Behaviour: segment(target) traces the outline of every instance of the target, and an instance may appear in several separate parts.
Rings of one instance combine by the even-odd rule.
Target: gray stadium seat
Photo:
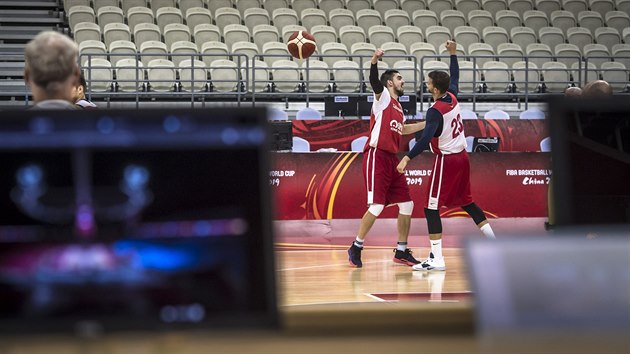
[[[176,72],[174,63],[165,59],[152,59],[147,66],[147,77],[151,90],[156,91],[170,91],[174,90],[176,79]]]
[[[466,52],[468,52],[470,44],[475,43],[481,42],[481,38],[480,34],[476,28],[471,26],[461,26],[454,29],[454,38],[458,44],[462,45]]]
[[[346,9],[341,8],[332,10],[328,17],[331,26],[338,32],[343,26],[350,25],[355,25],[355,16],[353,12]]]
[[[516,86],[517,92],[525,92],[526,88],[530,92],[535,92],[540,84],[540,74],[537,67],[535,63],[529,62],[521,61],[513,64],[512,69],[512,73],[514,80]]]
[[[88,22],[95,23],[96,19],[94,11],[91,7],[78,5],[74,6],[68,10],[68,16],[70,29],[73,31],[77,23]]]
[[[547,91],[548,92],[563,92],[570,85],[570,81],[569,72],[566,65],[560,62],[545,62],[542,66],[542,73]]]
[[[241,18],[243,18],[246,10],[252,8],[261,8],[261,1],[259,0],[234,0],[234,4],[237,10],[240,12]]]
[[[211,12],[214,17],[216,14],[216,10],[220,8],[232,8],[233,6],[233,0],[204,0],[204,3]],[[288,4],[284,3],[286,8]]]
[[[483,67],[485,82],[488,91],[493,92],[501,93],[506,91],[511,82],[511,76],[508,64],[501,62],[486,62]]]
[[[369,10],[359,10],[356,15],[356,19],[357,25],[363,28],[366,33],[369,33],[369,28],[376,25],[382,25],[382,18],[379,12],[375,10]]]
[[[132,42],[127,40],[118,40],[110,43],[109,48],[110,55],[110,59],[111,63],[115,66],[120,60],[125,59],[136,59],[137,49],[136,45]]]
[[[85,40],[94,40],[101,41],[101,32],[100,28],[97,24],[90,22],[82,22],[75,25],[74,32],[74,38],[77,43],[81,43]]]
[[[548,17],[550,16],[552,12],[556,11],[561,10],[562,6],[560,2],[560,0],[535,0],[535,5],[536,9],[545,13]]]
[[[339,9],[344,7],[344,1],[342,0],[319,0],[318,3],[319,9],[323,10],[325,14],[326,18],[330,13],[331,11],[335,9]]]
[[[548,45],[535,43],[527,46],[526,52],[527,56],[531,57],[529,62],[533,62],[538,67],[542,67],[542,64],[546,62],[552,61],[553,54],[551,49]]]
[[[252,33],[253,38],[254,42],[259,48],[262,52],[263,44],[271,42],[280,42],[280,34],[275,26],[262,24],[260,25],[256,25]]]
[[[621,44],[622,38],[618,30],[614,28],[610,27],[601,27],[594,30],[594,32],[597,43],[605,45],[608,49],[612,51],[612,47],[617,44]]]
[[[298,25],[299,21],[297,12],[292,9],[284,8],[280,8],[282,9],[277,9],[273,11],[272,18],[274,24],[280,33],[285,25]]]
[[[331,26],[325,26],[315,26],[310,30],[311,36],[312,34],[314,38],[319,47],[325,43],[332,42],[337,42],[337,33],[335,29]]]
[[[415,43],[411,45],[410,54],[415,56],[419,65],[424,61],[425,62],[431,60],[436,60],[436,58],[430,57],[437,55],[437,50],[433,45],[429,43],[419,42],[420,43]]]
[[[614,2],[611,0],[589,0],[589,8],[593,11],[595,11],[599,13],[603,16],[610,11],[614,10],[615,6]]]
[[[383,19],[384,18],[387,11],[394,9],[398,9],[399,5],[399,4],[398,0],[373,0],[373,5],[374,9],[380,13]]]
[[[204,6],[203,1],[201,0],[177,0],[178,9],[179,8],[183,15],[186,15],[188,10],[192,8],[203,8]],[[192,31],[195,28],[193,27],[189,29]]]
[[[270,25],[271,21],[270,16],[266,9],[258,8],[249,8],[244,11],[243,19],[245,24],[249,29],[252,34],[255,26],[262,24],[266,25]]]
[[[241,54],[246,55],[249,61],[254,58],[259,52],[258,46],[254,43],[243,41],[233,43],[231,48],[231,52],[235,54]],[[238,61],[235,58],[234,61]]]
[[[568,11],[558,10],[552,12],[549,18],[551,23],[556,27],[562,29],[564,34],[566,34],[568,28],[577,26],[577,21],[574,15]]]
[[[300,83],[300,74],[298,64],[295,62],[281,59],[273,62],[271,66],[274,86],[276,92],[294,92],[297,90]]]
[[[405,60],[405,56],[407,55],[407,49],[403,44],[395,42],[384,42],[381,46],[385,53],[382,59],[385,62],[391,67],[397,62],[401,60]]]
[[[228,58],[229,49],[225,43],[214,41],[202,43],[201,55],[202,53],[202,60],[208,68],[212,67],[212,63],[217,60],[227,60]]]
[[[111,6],[104,6],[99,9],[97,13],[98,21],[100,27],[103,32],[106,25],[110,23],[119,23],[124,24],[124,17],[122,9],[117,7]]]
[[[397,28],[397,33],[396,33],[398,41],[404,45],[409,52],[413,43],[419,42],[423,42],[424,36],[420,28],[412,25],[407,26],[402,26]]]
[[[531,28],[527,27],[515,27],[511,29],[510,36],[513,44],[518,44],[525,53],[527,45],[532,44],[537,42],[537,35],[535,31]]]
[[[360,43],[367,42],[367,38],[366,34],[362,28],[358,26],[348,25],[339,28],[339,38],[341,43],[345,45],[349,48],[355,43]]]
[[[166,44],[156,41],[145,41],[140,46],[140,53],[142,54],[141,59],[143,65],[147,66],[149,62],[155,59],[162,59],[169,60],[167,55],[168,51]]]
[[[344,44],[340,43],[326,43],[321,46],[321,54],[326,55],[332,55],[332,57],[324,57],[323,60],[327,63],[329,67],[334,67],[334,62],[342,60],[347,60],[349,52],[347,48]]]
[[[371,43],[373,43],[377,48],[382,46],[385,42],[394,42],[396,37],[392,28],[388,26],[378,25],[370,27],[367,33]]]
[[[376,47],[374,44],[365,42],[359,42],[352,44],[351,48],[352,60],[362,65],[363,62],[370,61],[372,56],[376,49]]]
[[[247,88],[248,92],[264,92],[268,87],[269,83],[269,76],[268,65],[264,61],[256,60],[251,60],[249,63],[249,72],[247,68],[241,68],[241,77],[245,80],[247,77],[248,83]]]
[[[523,22],[524,26],[533,29],[535,33],[539,32],[540,28],[544,27],[548,27],[550,25],[548,17],[546,13],[541,11],[535,10],[529,10],[524,13],[523,18]]]
[[[107,47],[109,48],[112,42],[120,40],[131,41],[131,34],[128,26],[122,23],[110,23],[105,26],[103,33],[104,41]]]
[[[244,41],[248,42],[251,41],[251,35],[249,31],[248,27],[240,24],[230,24],[223,27],[223,33],[224,43],[230,48],[234,43]]]
[[[160,30],[158,26],[152,23],[140,23],[135,26],[134,33],[134,41],[137,47],[141,46],[142,43],[149,41],[161,41],[161,34]]]
[[[210,42],[221,42],[221,34],[219,29],[216,25],[212,24],[199,24],[195,26],[193,33],[194,39],[200,52],[201,51],[203,43]]]
[[[166,25],[173,23],[179,24],[183,23],[183,17],[181,12],[179,9],[171,7],[162,7],[157,9],[156,16],[156,22],[163,34]]]
[[[482,0],[482,5],[483,9],[489,12],[494,16],[496,16],[497,11],[506,10],[507,8],[507,4],[505,0]]]
[[[608,82],[612,87],[615,92],[624,91],[628,86],[629,78],[628,71],[626,67],[623,63],[619,62],[603,62],[601,68],[602,79]]]
[[[483,10],[472,10],[468,15],[468,21],[470,26],[474,27],[482,34],[484,27],[494,26],[494,20],[490,12]]]
[[[495,18],[497,26],[505,29],[510,34],[511,29],[515,27],[519,27],[523,25],[522,24],[521,18],[518,12],[511,10],[501,10],[496,13]]]
[[[481,9],[481,4],[479,0],[455,0],[455,7],[460,11],[467,17],[470,11],[474,10],[478,10]]]
[[[143,63],[134,59],[121,59],[115,66],[116,79],[119,91],[137,91],[143,86],[144,78]]]
[[[314,25],[327,25],[327,18],[326,13],[324,10],[313,8],[309,9],[302,10],[301,18],[301,22],[303,26],[307,28],[308,32]]]
[[[212,24],[212,16],[210,10],[203,8],[190,8],[184,13],[186,17],[186,22],[188,26],[191,33],[193,33],[197,25],[202,24]]]
[[[522,19],[524,14],[526,10],[527,11],[535,9],[534,8],[534,2],[530,0],[508,0],[508,7],[509,9],[517,12]]]
[[[440,45],[445,43],[448,40],[452,38],[451,33],[446,27],[440,26],[431,26],[426,29],[425,33],[426,41],[434,46],[434,48],[439,48]]]
[[[615,58],[615,62],[620,62],[624,64],[626,68],[630,68],[630,43],[627,43],[623,44],[618,44],[614,45],[612,49],[612,53]]]
[[[561,28],[555,27],[542,27],[539,31],[538,36],[540,43],[548,45],[550,48],[554,49],[558,44],[565,43],[565,37],[564,33]]]
[[[524,60],[522,59],[524,53],[522,49],[518,44],[512,43],[503,43],[498,45],[497,54],[501,62],[506,63],[510,67],[512,67],[514,63]]]
[[[585,0],[562,0],[562,8],[567,11],[571,12],[576,18],[578,18],[578,14],[582,11],[584,11],[588,10],[588,2]]]
[[[107,54],[106,56],[107,51],[106,47],[104,43],[100,41],[90,40],[85,40],[79,44],[80,62],[83,63],[90,58],[94,58],[107,59]]]
[[[330,86],[330,74],[328,65],[325,62],[317,60],[308,59],[303,61],[301,66],[302,70],[302,75],[305,85],[306,92],[316,93],[327,92]],[[307,64],[309,69],[307,73]]]
[[[278,60],[287,60],[290,56],[287,47],[285,43],[275,42],[268,42],[263,44],[262,53],[264,57],[264,60],[270,68],[274,64],[272,63]]]
[[[209,68],[210,73],[210,77],[213,87],[213,92],[232,92],[238,90],[239,78],[239,68],[235,62],[225,59],[220,59],[212,62],[212,64]]]
[[[605,22],[608,27],[612,27],[616,29],[621,32],[626,28],[630,27],[630,15],[621,11],[610,11],[605,14]]]
[[[567,29],[567,42],[575,45],[579,47],[583,54],[583,47],[588,44],[593,43],[593,37],[591,33],[588,29],[580,27],[575,27]]]
[[[447,27],[452,34],[455,28],[461,26],[465,26],[467,21],[462,12],[457,10],[445,10],[440,13],[440,18],[442,26]]]
[[[282,30],[282,39],[284,43],[288,42],[291,35],[295,32],[303,31],[307,31],[306,27],[299,25],[285,25]]]
[[[412,21],[415,26],[420,28],[424,33],[428,27],[432,26],[439,25],[439,20],[435,12],[428,10],[415,10],[412,15]]]
[[[554,52],[557,61],[562,63],[569,67],[575,63],[581,61],[581,51],[576,45],[572,44],[565,43],[561,43],[555,46]]]
[[[148,5],[147,0],[123,0],[122,2],[121,0],[122,9],[125,16],[128,16],[129,10],[134,7],[139,7],[148,8]],[[131,23],[130,26],[131,28]]]
[[[147,23],[154,24],[154,14],[149,8],[145,7],[132,7],[128,9],[126,14],[127,18],[128,26],[129,24],[130,31],[134,32],[137,25],[141,23]]]
[[[317,6],[317,1],[315,0],[291,0],[291,5],[292,9],[294,9],[297,14],[298,18],[301,14],[302,10],[310,8],[316,8]]]
[[[484,43],[474,43],[469,46],[468,54],[471,56],[470,60],[474,62],[478,67],[483,67],[486,62],[490,61],[494,61],[495,59],[491,57],[488,57],[496,54],[493,48],[490,44]],[[474,56],[486,56],[484,57],[472,58]]]
[[[499,44],[504,43],[508,43],[510,38],[508,32],[504,28],[500,27],[492,26],[484,28],[482,34],[484,42],[491,45],[496,53]]]
[[[174,8],[176,7],[176,1],[174,0],[148,0],[150,6],[152,10],[157,16],[157,12],[159,9],[167,7]]]
[[[464,60],[460,60],[459,63],[460,72],[459,93],[468,93],[477,92],[478,88],[481,84],[481,76],[478,65],[474,66],[473,62]]]
[[[433,11],[438,14],[445,10],[449,10],[453,8],[453,3],[449,0],[428,0],[427,4],[429,10]]]
[[[198,52],[198,48],[196,44],[189,41],[175,41],[171,46],[172,60],[176,67],[181,66],[181,62],[185,60],[198,60],[199,57]]]
[[[335,84],[338,92],[343,92],[347,93],[358,92],[362,81],[359,66],[356,62],[345,60],[339,60],[334,63],[333,68],[333,73],[335,80]]]
[[[390,9],[385,12],[383,16],[384,20],[386,24],[394,29],[396,29],[402,26],[406,26],[411,24],[410,15],[405,11],[397,9]]]
[[[604,26],[604,20],[602,16],[598,12],[592,11],[581,11],[577,16],[579,26],[585,28],[589,29],[593,34],[596,29]]]
[[[84,66],[84,75],[88,87],[85,89],[95,92],[102,92],[109,91],[113,78],[112,64],[105,59],[99,58],[94,58],[89,62],[89,66]]]
[[[594,63],[597,67],[601,67],[601,64],[608,61],[611,61],[610,52],[607,47],[601,44],[588,44],[584,46],[583,52],[584,56],[588,61]]]
[[[351,11],[356,15],[357,12],[362,9],[370,9],[372,5],[372,1],[370,0],[345,0],[345,4],[347,9]]]
[[[571,67],[571,74],[575,83],[579,86],[583,86],[587,83],[599,79],[599,72],[597,67],[593,63],[589,62],[588,65],[588,70],[584,61],[577,63],[573,63]]]

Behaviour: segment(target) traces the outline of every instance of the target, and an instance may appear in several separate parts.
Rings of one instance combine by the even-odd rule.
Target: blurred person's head
[[[443,71],[431,71],[428,75],[427,86],[427,90],[432,96],[436,100],[442,96],[446,93],[449,87],[450,83],[450,75]]]
[[[32,89],[34,103],[46,100],[55,99],[65,100],[73,103],[73,91],[79,82],[80,70],[77,63],[78,53],[78,46],[68,37],[55,31],[45,31],[40,33],[28,43],[25,49],[25,66],[24,77],[26,84]]]
[[[578,87],[567,87],[569,88],[565,89],[564,93],[566,97],[572,97],[581,96],[582,94],[582,89]]]
[[[78,84],[73,88],[72,93],[73,97],[73,101],[76,102],[82,99],[85,99],[85,93],[87,85],[87,84],[84,76],[82,72],[80,75]]]
[[[582,91],[582,96],[589,97],[604,97],[613,95],[613,89],[607,81],[601,80],[597,80],[590,82],[584,87]]]

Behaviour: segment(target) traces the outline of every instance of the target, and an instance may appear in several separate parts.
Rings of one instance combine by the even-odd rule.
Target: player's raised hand
[[[446,49],[449,51],[450,55],[455,55],[457,52],[457,45],[455,41],[453,40],[447,40],[446,45]]]
[[[371,61],[372,64],[377,64],[378,60],[384,55],[384,51],[380,48],[377,48],[376,51],[375,51]]]

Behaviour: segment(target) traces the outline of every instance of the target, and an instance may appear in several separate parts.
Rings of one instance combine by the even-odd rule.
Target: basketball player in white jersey
[[[459,69],[456,52],[456,43],[450,40],[445,44],[450,54],[450,78],[448,73],[441,71],[433,71],[428,74],[427,87],[435,102],[432,107],[428,109],[426,117],[426,126],[414,147],[400,162],[397,167],[398,172],[403,173],[409,161],[423,151],[429,149],[435,154],[432,174],[425,210],[431,247],[431,251],[428,258],[420,264],[414,265],[412,269],[427,271],[438,270],[442,271],[446,269],[445,263],[442,253],[442,224],[438,208],[460,206],[469,214],[486,237],[495,238],[493,231],[489,224],[483,211],[473,202],[470,186],[470,168],[463,125],[460,114],[460,108],[456,96],[458,92]]]
[[[367,188],[367,201],[369,208],[362,218],[358,234],[348,251],[350,265],[357,268],[362,267],[361,254],[365,237],[373,225],[376,219],[385,207],[396,204],[399,208],[398,223],[398,241],[393,260],[397,263],[411,266],[421,263],[413,257],[407,243],[413,206],[405,176],[396,170],[400,142],[402,134],[411,134],[424,129],[425,122],[410,124],[405,124],[405,118],[402,107],[398,100],[403,93],[404,80],[397,70],[388,70],[383,73],[379,80],[377,63],[384,53],[379,47],[375,52],[371,60],[370,83],[374,92],[374,98],[370,120],[370,133],[369,138],[364,148],[363,165],[364,180]]]

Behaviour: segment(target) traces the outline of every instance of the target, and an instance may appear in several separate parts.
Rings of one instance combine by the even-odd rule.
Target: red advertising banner
[[[362,171],[363,153],[341,152],[337,153],[273,153],[272,158],[273,163],[269,181],[276,198],[276,220],[352,219],[361,218],[367,209],[366,194]],[[472,191],[475,202],[491,217],[543,217],[547,215],[547,186],[550,175],[550,153],[470,153]],[[413,217],[424,217],[423,209],[426,204],[426,197],[433,165],[433,154],[423,153],[410,162],[406,170],[407,180],[415,206]],[[467,215],[459,208],[439,210],[443,217],[455,217]],[[395,218],[398,211],[395,207],[385,209],[381,217]]]
[[[506,152],[527,152],[540,151],[540,141],[549,135],[546,120],[522,120],[518,119],[502,120],[479,119],[475,120],[463,120],[465,136],[482,137],[500,137],[499,151]],[[339,151],[351,151],[351,144],[354,139],[369,135],[369,120],[295,120],[293,124],[293,135],[309,140],[311,151],[316,151],[322,148],[333,148]],[[401,151],[408,151],[408,143],[415,135],[405,135],[401,142]]]

